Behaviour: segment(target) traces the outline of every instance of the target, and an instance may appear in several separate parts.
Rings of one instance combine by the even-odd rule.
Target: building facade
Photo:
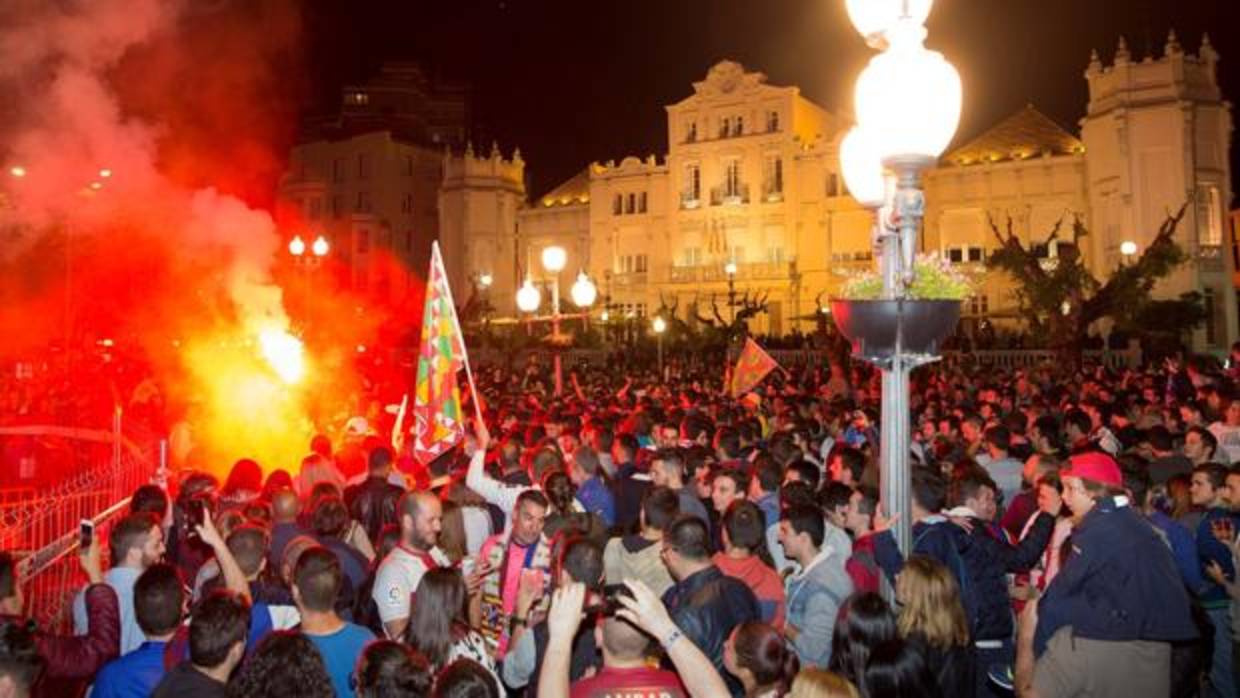
[[[539,250],[553,243],[567,248],[570,257],[560,287],[584,269],[596,281],[612,312],[646,316],[670,308],[683,315],[729,315],[746,296],[765,298],[768,310],[750,325],[755,332],[777,334],[814,327],[814,314],[851,274],[874,265],[870,214],[848,197],[838,165],[839,142],[852,124],[801,96],[797,88],[768,85],[764,76],[726,60],[714,66],[686,99],[667,107],[668,153],[590,165],[562,185],[518,211],[513,232],[518,258],[512,290],[528,275],[536,284],[549,282],[538,261]],[[1153,238],[1167,213],[1191,202],[1176,236],[1191,260],[1156,287],[1156,295],[1169,298],[1194,289],[1205,297],[1210,320],[1192,338],[1198,349],[1221,349],[1238,335],[1233,258],[1223,248],[1232,185],[1229,168],[1231,117],[1216,80],[1217,53],[1205,38],[1196,56],[1185,52],[1171,34],[1161,56],[1134,60],[1122,40],[1110,67],[1093,56],[1085,72],[1090,97],[1078,134],[1070,133],[1030,105],[947,154],[923,177],[928,200],[921,251],[938,253],[977,274],[977,292],[964,305],[965,318],[1015,324],[1019,319],[1013,287],[1005,275],[986,272],[984,262],[998,242],[990,221],[1005,229],[1009,215],[1018,234],[1048,258],[1057,257],[1056,242],[1043,245],[1058,221],[1064,220],[1061,236],[1069,240],[1074,216],[1089,228],[1082,253],[1093,275],[1102,280],[1123,261],[1122,243],[1134,242],[1139,253]]]
[[[594,312],[634,317],[674,311],[693,323],[695,316],[728,318],[747,302],[761,297],[768,311],[751,320],[751,331],[778,335],[815,327],[819,311],[853,272],[873,268],[872,217],[847,194],[839,167],[839,143],[852,123],[803,97],[797,87],[769,85],[765,76],[726,60],[713,66],[684,99],[666,107],[667,153],[590,164],[539,199],[527,199],[523,158],[445,142],[452,133],[442,130],[439,143],[390,131],[325,138],[297,146],[281,197],[347,245],[357,285],[373,288],[376,281],[364,249],[392,249],[396,258],[417,265],[430,239],[439,239],[459,302],[485,277],[490,301],[498,315],[516,315],[515,292],[526,279],[549,289],[558,280],[564,312],[574,311],[566,292],[579,272],[585,271],[600,288]],[[1047,238],[1059,220],[1068,239],[1075,216],[1090,230],[1081,250],[1092,273],[1101,280],[1124,261],[1122,249],[1145,249],[1168,213],[1190,202],[1176,237],[1190,260],[1155,289],[1160,298],[1198,290],[1206,300],[1209,319],[1192,339],[1198,349],[1222,349],[1238,336],[1234,256],[1225,249],[1232,193],[1229,166],[1231,113],[1216,80],[1218,55],[1205,37],[1196,54],[1186,53],[1171,33],[1160,55],[1134,59],[1121,39],[1110,66],[1093,54],[1084,72],[1090,96],[1076,134],[1064,129],[1030,105],[946,154],[923,177],[928,204],[920,246],[977,273],[976,293],[962,308],[968,322],[1019,323],[1014,290],[1005,275],[986,272],[984,262],[998,242],[991,223],[1012,229],[1050,260],[1057,256],[1057,242]],[[543,270],[539,253],[550,244],[565,247],[569,262],[556,280]],[[347,88],[344,102],[357,103],[360,88]]]

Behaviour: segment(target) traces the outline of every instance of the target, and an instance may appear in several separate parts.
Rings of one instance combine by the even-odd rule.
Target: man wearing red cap
[[[1065,502],[1079,520],[1072,534],[1072,554],[1040,600],[1028,604],[1022,616],[1019,633],[1016,678],[1019,696],[1087,695],[1161,698],[1170,694],[1171,642],[1194,639],[1198,634],[1191,617],[1188,596],[1167,545],[1122,493],[1123,480],[1119,466],[1108,454],[1089,452],[1072,457],[1069,468],[1061,472]]]

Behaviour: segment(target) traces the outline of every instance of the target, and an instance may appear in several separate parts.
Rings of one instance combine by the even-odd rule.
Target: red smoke
[[[24,355],[60,341],[69,327],[78,345],[106,337],[146,355],[172,403],[185,409],[200,427],[202,455],[219,468],[242,456],[255,456],[267,467],[292,467],[304,451],[313,418],[325,417],[358,391],[354,363],[359,345],[373,348],[383,329],[412,316],[409,306],[383,310],[341,289],[332,263],[317,271],[310,286],[284,252],[288,236],[269,215],[288,149],[296,137],[298,107],[306,86],[300,48],[301,20],[295,0],[95,0],[79,3],[12,0],[0,12],[0,103],[9,104],[0,131],[0,359]],[[303,336],[314,377],[294,387],[274,384],[254,345],[258,334],[271,330]],[[73,377],[87,387],[91,376]],[[20,165],[24,177],[9,173]]]

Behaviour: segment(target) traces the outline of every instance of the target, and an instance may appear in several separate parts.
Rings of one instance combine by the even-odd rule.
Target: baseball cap
[[[1090,480],[1106,485],[1117,487],[1122,487],[1123,482],[1121,470],[1115,460],[1105,453],[1091,452],[1072,456],[1070,459],[1068,468],[1060,472],[1061,477],[1073,477]]]

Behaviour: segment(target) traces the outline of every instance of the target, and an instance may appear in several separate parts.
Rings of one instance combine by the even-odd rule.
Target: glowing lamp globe
[[[527,278],[516,294],[517,307],[522,311],[531,313],[537,310],[541,302],[541,293],[538,288],[534,286],[530,280]]]
[[[289,243],[288,247],[289,253],[295,256],[300,256],[304,254],[306,250],[305,242],[299,236],[295,236]]]
[[[488,273],[484,273],[479,276],[479,281],[480,285],[484,288],[489,288],[493,283],[493,276]]]
[[[330,249],[328,241],[321,235],[317,237],[312,246],[312,251],[315,256],[320,257],[327,255]]]
[[[1130,256],[1136,254],[1138,248],[1136,243],[1132,241],[1123,241],[1120,246],[1120,251],[1123,256]]]
[[[666,321],[660,316],[656,316],[653,321],[652,326],[653,331],[657,334],[662,334],[666,330],[667,326]]]
[[[880,150],[878,144],[869,132],[859,127],[854,127],[845,136],[840,145],[840,164],[845,183],[849,192],[861,206],[872,209],[879,208],[885,201],[886,185]]]
[[[552,273],[557,273],[561,271],[565,268],[567,260],[567,254],[563,247],[553,245],[543,249],[541,255],[541,260],[545,270]]]
[[[858,79],[855,94],[857,121],[870,133],[875,135],[882,161],[888,163],[897,160],[931,162],[940,155],[954,136],[960,118],[962,98],[961,80],[955,68],[938,53],[925,49],[920,39],[896,42],[886,51],[873,57]]]
[[[734,261],[729,261],[725,266],[725,273],[730,277],[735,276],[737,272],[737,266]]]
[[[934,0],[846,0],[846,7],[849,17],[857,31],[867,40],[867,44],[876,47],[880,46],[884,34],[900,20],[909,21],[919,25],[925,23]]]
[[[583,270],[578,276],[571,288],[571,296],[573,301],[578,307],[585,308],[593,305],[597,297],[597,289],[595,285],[588,277]]]

